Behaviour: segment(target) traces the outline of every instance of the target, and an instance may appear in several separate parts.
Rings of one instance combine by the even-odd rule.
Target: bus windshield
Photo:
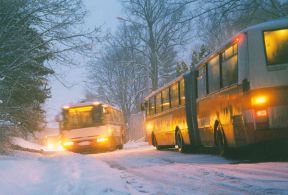
[[[90,127],[100,125],[103,121],[102,116],[102,112],[103,108],[99,105],[100,106],[92,106],[78,107],[66,109],[63,112],[64,119],[63,124],[63,130],[76,129]]]

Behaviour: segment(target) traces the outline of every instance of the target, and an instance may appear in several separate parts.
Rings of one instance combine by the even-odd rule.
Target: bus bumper
[[[100,137],[100,138],[85,140],[74,140],[69,142],[73,142],[73,144],[71,143],[67,145],[63,144],[63,148],[69,151],[76,152],[83,152],[88,151],[86,152],[93,151],[100,151],[113,150],[117,148],[117,144],[116,138],[112,137]]]

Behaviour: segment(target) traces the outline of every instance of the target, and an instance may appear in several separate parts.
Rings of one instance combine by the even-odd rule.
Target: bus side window
[[[222,79],[223,87],[229,86],[233,84],[237,83],[238,79],[238,57],[237,48],[237,44],[235,44],[225,50],[222,55]]]
[[[170,107],[169,92],[169,87],[165,89],[162,91],[162,105],[163,111],[168,110]]]
[[[111,109],[108,107],[104,107],[105,111],[104,113],[105,113],[106,122],[110,122],[111,120]]]
[[[180,104],[183,105],[185,104],[185,96],[184,89],[185,91],[184,86],[184,79],[181,79],[180,82],[180,86],[179,84],[180,90],[179,89],[180,95]]]
[[[119,111],[118,110],[119,123],[124,123],[123,117],[121,116],[123,116],[121,112]]]
[[[156,103],[155,101],[156,108],[156,112],[157,114],[161,112],[162,110],[161,94],[161,93],[161,92],[157,94],[156,97]]]
[[[179,104],[179,96],[178,87],[178,83],[179,82],[175,83],[171,86],[171,106],[172,108],[178,106]]]
[[[287,29],[282,29],[270,31],[265,31],[264,34],[265,53],[266,55],[267,65],[271,65],[284,64],[288,63],[288,57],[287,53],[288,49],[288,29],[286,28]]]
[[[198,98],[199,98],[203,97],[207,95],[207,90],[206,86],[207,88],[206,82],[207,78],[206,80],[206,64],[205,66],[201,67],[198,72],[197,83],[197,88]]]
[[[115,109],[111,109],[112,111],[111,116],[112,114],[112,121],[115,122],[117,121],[116,110]]]
[[[149,115],[151,116],[155,114],[155,96],[153,96],[149,98]]]
[[[214,92],[220,89],[220,70],[219,55],[217,55],[209,61],[207,65],[208,67],[208,85],[209,93]]]

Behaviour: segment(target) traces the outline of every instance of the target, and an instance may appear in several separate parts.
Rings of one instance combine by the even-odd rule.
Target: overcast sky
[[[58,81],[53,76],[50,80],[51,92],[52,97],[46,103],[44,107],[47,113],[48,127],[57,127],[57,124],[54,120],[56,114],[60,112],[62,106],[69,104],[77,102],[83,98],[85,93],[84,84],[87,74],[85,67],[85,62],[88,60],[84,57],[81,59],[77,59],[78,67],[73,67],[73,69],[67,68],[61,68],[54,70],[59,74],[65,74],[65,77],[61,79],[65,84],[73,87],[66,88]],[[116,18],[117,16],[121,16],[121,11],[122,9],[119,0],[83,0],[85,6],[89,13],[85,25],[86,27],[91,29],[96,26],[104,25],[105,29],[111,30],[112,32],[116,30],[116,28],[119,22]]]

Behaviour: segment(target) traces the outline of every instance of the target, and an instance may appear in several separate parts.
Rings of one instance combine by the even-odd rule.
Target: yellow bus
[[[62,120],[60,120],[60,126],[61,138],[62,146],[67,150],[76,151],[74,152],[80,151],[78,152],[89,150],[112,150],[117,148],[122,149],[125,141],[126,126],[122,112],[118,109],[110,105],[105,104],[100,102],[86,102],[77,104],[74,105],[64,106],[62,110]]]
[[[288,141],[288,18],[280,19],[252,26],[240,32],[221,47],[203,60],[190,72],[177,78],[172,82],[146,96],[144,105],[146,112],[146,128],[148,141],[159,149],[166,147],[177,146],[180,151],[198,147],[217,147],[220,154],[224,154],[227,148],[235,148],[263,142],[277,141],[281,139]]]

